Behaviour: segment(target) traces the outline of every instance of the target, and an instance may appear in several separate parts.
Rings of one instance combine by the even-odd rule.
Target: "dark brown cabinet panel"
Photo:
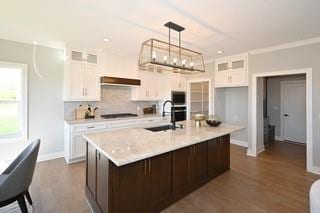
[[[101,154],[97,151],[97,168],[96,177],[97,175],[96,184],[96,200],[99,207],[102,212],[108,212],[108,202],[109,196],[108,198],[109,192],[109,160],[105,156]]]
[[[226,171],[230,169],[230,135],[227,135],[208,141],[208,176],[211,177],[215,177]]]
[[[91,145],[87,143],[87,148],[86,167],[86,184],[91,194],[91,196],[95,198],[96,194],[95,195],[96,189],[96,149]]]
[[[200,143],[193,146],[192,147],[192,181],[194,185],[197,185],[204,182],[206,180],[207,176],[207,143]]]
[[[219,156],[220,148],[219,137],[217,140],[217,138],[208,141],[208,176],[210,177],[214,177],[218,175],[219,173],[220,167],[220,163]]]
[[[119,167],[113,165],[114,174],[113,179],[113,201],[114,203],[113,208],[113,212],[117,213],[140,212],[146,212],[146,197],[147,199],[146,188],[147,184],[146,183],[147,177],[146,179],[147,169],[146,164],[147,160],[144,160],[133,163]]]
[[[172,152],[157,156],[147,160],[148,174],[148,187],[147,196],[148,196],[147,200],[149,212],[159,212],[163,207],[167,205],[170,200],[172,192]]]
[[[191,151],[192,151],[191,147],[186,147],[188,148],[184,148],[174,151],[173,154],[173,188],[174,196],[176,197],[180,197],[184,195],[190,188],[192,183],[191,168]]]

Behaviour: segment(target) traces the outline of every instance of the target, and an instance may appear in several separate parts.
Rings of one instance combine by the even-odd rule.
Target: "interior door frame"
[[[290,84],[304,83],[306,87],[306,80],[286,80],[284,81],[280,81],[280,104],[281,102],[280,109],[280,136],[281,140],[285,140],[284,135],[284,129],[285,131],[284,124],[284,116],[283,118],[284,110],[284,86]]]
[[[209,102],[209,115],[213,113],[215,111],[212,108],[212,94],[211,83],[211,79],[209,78],[200,78],[198,79],[193,79],[187,80],[187,113],[187,120],[188,120],[192,119],[190,117],[191,101],[190,102],[191,96],[191,83],[206,82],[208,82]]]
[[[258,147],[258,136],[261,137],[261,133],[263,136],[263,128],[258,130],[257,125],[258,123],[261,127],[261,124],[257,122],[264,122],[262,121],[258,121],[258,117],[257,113],[258,109],[257,95],[258,87],[258,79],[262,77],[267,77],[280,76],[300,74],[306,74],[306,126],[307,124],[306,131],[306,167],[308,172],[318,173],[318,169],[314,166],[313,161],[313,123],[312,90],[312,68],[301,68],[303,69],[287,70],[276,71],[270,72],[258,73],[252,74],[251,85],[251,94],[252,96],[250,106],[251,104],[251,139],[252,143],[250,147],[249,147],[247,151],[247,155],[256,157],[262,149],[263,152],[264,147]]]

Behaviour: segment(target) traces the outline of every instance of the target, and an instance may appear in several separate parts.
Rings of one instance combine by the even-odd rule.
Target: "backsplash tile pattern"
[[[121,113],[133,113],[141,115],[142,113],[142,108],[144,107],[153,105],[153,104],[157,105],[160,103],[153,101],[131,101],[131,87],[121,86],[106,86],[102,86],[101,91],[101,101],[97,102],[64,102],[64,113],[65,119],[73,119],[73,110],[81,104],[89,104],[93,106],[97,106],[99,108],[96,112],[96,115],[99,116],[102,114]],[[140,109],[139,111],[137,110],[138,106]]]

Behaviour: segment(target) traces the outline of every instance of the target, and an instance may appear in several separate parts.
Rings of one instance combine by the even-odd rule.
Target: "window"
[[[27,140],[27,69],[26,65],[10,63],[0,62],[0,141],[21,140]]]

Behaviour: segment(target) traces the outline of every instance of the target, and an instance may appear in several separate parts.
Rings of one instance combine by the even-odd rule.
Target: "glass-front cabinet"
[[[244,54],[240,54],[226,57],[217,59],[215,61],[215,87],[235,87],[248,86],[248,55],[249,54],[245,53]]]

